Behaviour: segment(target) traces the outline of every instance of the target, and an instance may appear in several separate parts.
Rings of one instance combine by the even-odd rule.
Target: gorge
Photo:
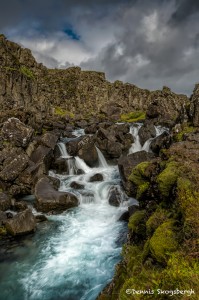
[[[198,289],[198,255],[199,163],[199,85],[196,86],[191,97],[176,94],[166,87],[159,91],[150,91],[141,89],[131,84],[118,81],[111,83],[106,80],[103,72],[83,71],[77,66],[63,70],[49,69],[36,62],[29,50],[23,48],[0,35],[0,129],[0,278],[1,299],[68,300],[85,300],[168,299],[168,295],[157,295],[157,289],[170,290],[194,290],[191,299],[197,299]],[[155,290],[154,294],[140,295],[125,292],[134,290]],[[187,295],[180,297],[177,293],[172,299],[186,299]]]

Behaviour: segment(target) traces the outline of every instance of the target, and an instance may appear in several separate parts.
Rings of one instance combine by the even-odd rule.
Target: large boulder
[[[98,156],[96,148],[94,143],[94,139],[92,137],[88,136],[85,136],[69,141],[66,145],[67,150],[70,156],[78,156],[85,161],[87,165],[91,167],[96,166],[96,165],[98,162]]]
[[[29,209],[27,209],[19,213],[12,218],[7,220],[5,223],[5,225],[7,232],[14,236],[19,235],[23,235],[35,231],[36,227],[36,221],[34,216],[31,210]]]
[[[131,188],[132,186],[129,180],[129,177],[132,171],[132,169],[140,163],[146,161],[150,161],[153,157],[154,159],[154,154],[148,153],[144,151],[140,151],[129,155],[127,156],[123,156],[119,159],[118,164],[120,174],[123,186],[125,186],[124,187],[128,194],[129,193],[131,192]]]
[[[56,144],[57,144],[57,143],[59,136],[50,132],[47,132],[40,138],[39,143],[41,143],[43,145],[52,149],[54,149]]]
[[[164,132],[160,135],[154,139],[152,141],[150,145],[150,148],[154,153],[159,154],[160,150],[162,149],[169,148],[169,147],[171,144],[171,137],[169,133],[165,131],[166,132]]]
[[[140,144],[143,146],[146,141],[150,138],[154,138],[156,135],[156,133],[155,126],[152,124],[145,123],[139,130],[138,132],[140,140]]]
[[[28,165],[29,160],[28,156],[24,153],[23,153],[13,157],[13,160],[5,164],[4,162],[5,168],[4,166],[0,173],[0,179],[2,179],[4,181],[14,181],[20,174]]]
[[[12,142],[13,142],[14,145],[21,147],[26,147],[30,141],[32,137],[34,130],[30,127],[27,126],[18,119],[11,117],[13,118],[9,118],[6,122],[4,122],[2,129],[2,134],[3,138]]]
[[[120,191],[121,190],[117,188],[119,187],[111,187],[110,191],[109,189],[108,200],[109,204],[113,206],[120,206],[120,205],[122,201],[122,196]]]
[[[78,206],[78,200],[76,196],[70,193],[64,192],[60,192],[56,190],[55,189],[50,182],[50,180],[46,177],[42,177],[37,183],[35,187],[36,206],[39,211],[48,212],[55,211],[60,212],[65,210],[69,208]]]

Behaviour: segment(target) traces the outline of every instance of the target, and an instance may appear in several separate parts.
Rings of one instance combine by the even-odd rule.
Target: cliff
[[[159,106],[158,111],[153,104],[153,115],[161,115],[164,120],[176,120],[189,101],[186,96],[173,93],[167,87],[160,91],[149,92],[149,90],[141,89],[132,84],[117,81],[112,83],[106,80],[104,73],[91,71],[83,71],[78,67],[74,67],[66,69],[48,69],[41,64],[37,63],[29,49],[25,49],[17,44],[7,40],[4,35],[0,35],[0,90],[1,120],[5,120],[3,116],[15,116],[35,127],[35,124],[45,122],[58,116],[70,118],[89,119],[93,116],[97,116],[103,118],[111,118],[117,120],[121,114],[133,111],[146,111],[151,103]]]

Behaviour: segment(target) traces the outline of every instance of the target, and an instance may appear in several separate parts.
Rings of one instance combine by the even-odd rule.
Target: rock
[[[54,211],[60,212],[72,207],[76,207],[78,204],[78,200],[75,195],[69,193],[56,191],[52,185],[50,183],[49,179],[45,177],[42,177],[37,183],[35,187],[36,206],[39,211],[47,212]]]
[[[43,145],[52,149],[54,149],[56,144],[57,144],[58,138],[58,136],[52,133],[48,132],[47,132],[40,138],[39,143],[41,143]]]
[[[45,215],[41,214],[37,214],[35,217],[37,223],[44,222],[44,221],[48,221],[47,217]]]
[[[129,178],[130,175],[133,168],[140,163],[146,161],[150,161],[154,156],[153,154],[145,152],[146,151],[141,151],[129,155],[127,156],[123,156],[119,159],[118,164],[120,174],[123,186],[128,193],[130,193],[131,189],[131,184],[128,178]]]
[[[28,206],[26,202],[22,200],[23,201],[15,201],[14,208],[16,211],[23,211],[28,208]]]
[[[123,213],[122,214],[118,220],[119,221],[123,221],[128,222],[129,218],[129,211],[126,211]]]
[[[67,159],[60,157],[56,159],[55,159],[52,164],[51,167],[56,173],[61,174],[67,174],[69,170],[68,171],[68,166]]]
[[[107,144],[107,153],[108,153],[110,158],[119,158],[121,156],[123,147],[121,146],[123,145],[117,142],[112,142],[109,140]]]
[[[39,145],[36,149],[31,155],[30,159],[36,164],[43,163],[45,163],[46,166],[50,166],[53,156],[53,150],[48,147],[41,145]]]
[[[4,225],[5,221],[7,220],[7,216],[5,212],[1,211],[0,212],[0,226]]]
[[[88,166],[92,167],[96,165],[98,161],[98,156],[97,151],[95,147],[94,140],[92,137],[88,136],[85,136],[69,141],[66,145],[67,150],[70,156],[78,156],[85,161],[85,162]]]
[[[156,135],[155,125],[146,123],[139,129],[138,133],[140,140],[141,145],[143,146],[146,141],[150,138],[154,138]]]
[[[162,149],[169,148],[169,147],[171,144],[171,137],[169,133],[165,131],[166,132],[164,132],[160,135],[154,139],[152,141],[150,145],[150,148],[154,153],[159,154],[160,150]]]
[[[110,205],[115,206],[120,206],[121,202],[122,202],[122,198],[121,195],[122,197],[120,190],[116,187],[112,187],[109,191],[108,197],[108,201]]]
[[[27,155],[25,154],[19,154],[21,155],[16,155],[12,161],[7,164],[6,165],[2,170],[0,173],[0,179],[4,180],[5,181],[12,181],[16,179],[23,170],[27,167],[28,163],[29,160]]]
[[[5,223],[5,225],[7,232],[14,236],[27,234],[32,232],[35,231],[36,227],[36,222],[35,218],[30,209],[26,209],[25,211],[21,212],[16,215],[11,219],[7,220]]]
[[[22,123],[20,120],[12,117],[13,118],[9,118],[8,121],[4,122],[2,129],[2,136],[7,140],[11,141],[16,146],[22,147],[26,147],[30,141],[32,137],[34,130],[31,128]]]
[[[192,95],[191,98],[190,112],[192,121],[194,126],[199,126],[199,84],[196,84]]]
[[[97,132],[98,128],[98,124],[94,123],[95,124],[92,124],[86,127],[85,129],[85,133],[88,134],[93,134]]]
[[[84,185],[82,184],[76,183],[78,182],[73,181],[72,183],[71,181],[70,187],[76,189],[83,189],[84,187]]]
[[[0,211],[5,211],[10,208],[11,204],[11,201],[8,195],[2,192],[0,192]]]
[[[103,181],[103,175],[99,173],[95,174],[94,175],[90,177],[89,182],[102,181]]]

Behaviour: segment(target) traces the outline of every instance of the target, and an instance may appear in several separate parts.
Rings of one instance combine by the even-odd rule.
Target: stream
[[[117,166],[112,166],[108,165],[104,157],[98,148],[99,167],[91,168],[79,157],[70,157],[66,150],[65,144],[62,140],[58,145],[61,157],[66,159],[69,171],[67,175],[56,174],[51,170],[49,175],[60,179],[60,191],[65,191],[74,193],[79,198],[79,206],[68,210],[60,214],[47,216],[48,222],[39,223],[36,233],[27,236],[12,245],[8,250],[8,257],[0,262],[0,300],[95,300],[100,291],[110,282],[114,274],[114,267],[121,259],[120,255],[122,246],[125,242],[127,231],[127,223],[118,220],[122,213],[128,209],[128,205],[137,204],[136,200],[127,198],[120,185],[120,178]],[[139,139],[137,132],[141,125],[137,124],[136,126],[132,126],[130,131],[134,136],[135,141],[130,149],[129,154],[141,150],[149,151],[150,141],[142,147],[140,146]],[[110,189],[116,187],[121,196],[121,202],[119,207],[109,205],[108,201]],[[103,181],[98,181],[90,182],[90,178],[96,174],[103,174]],[[74,181],[84,187],[80,189],[75,189],[70,186]],[[84,134],[82,130],[74,132],[77,136]],[[161,134],[161,130],[157,128],[157,135]],[[77,171],[82,170],[81,174]]]

